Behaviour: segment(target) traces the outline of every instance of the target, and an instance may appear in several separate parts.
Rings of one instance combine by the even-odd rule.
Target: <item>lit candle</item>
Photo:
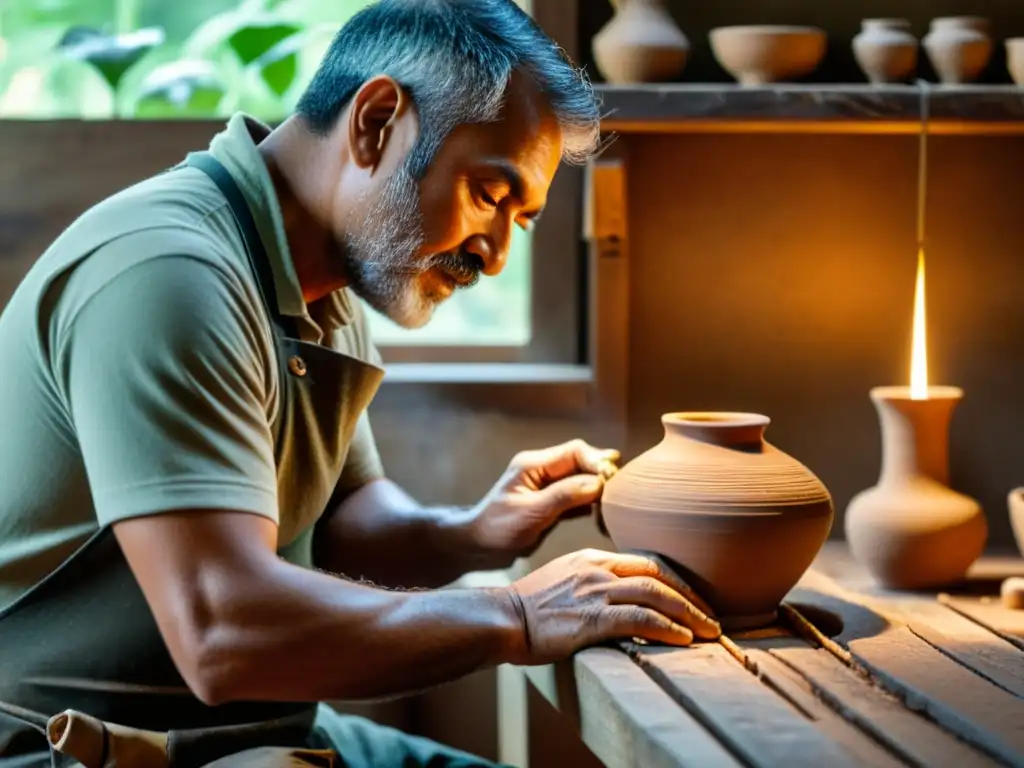
[[[854,496],[847,509],[843,526],[853,554],[883,586],[899,589],[948,587],[960,579],[983,550],[989,528],[978,502],[948,487],[949,424],[955,407],[963,397],[962,389],[952,386],[930,386],[928,380],[925,287],[925,259],[923,247],[918,253],[913,313],[910,386],[873,387],[869,393],[880,421],[882,441],[881,471],[876,485]]]
[[[925,310],[925,262],[924,249],[920,248],[918,253],[917,272],[915,284],[915,289],[912,334],[912,349],[910,378],[911,398],[915,400],[928,399],[927,348]]]

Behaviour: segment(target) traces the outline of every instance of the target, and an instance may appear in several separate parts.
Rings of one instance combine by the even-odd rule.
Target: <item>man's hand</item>
[[[708,607],[681,579],[655,559],[631,554],[617,554],[593,550],[585,550],[560,557],[513,583],[507,591],[523,628],[522,644],[512,652],[513,663],[524,665],[544,664],[563,659],[580,649],[608,640],[636,637],[665,644],[686,646],[696,637],[709,640],[718,638],[722,630]]]
[[[560,518],[573,510],[586,509],[600,497],[605,479],[615,472],[615,463],[620,457],[618,450],[598,449],[578,439],[557,446],[519,453],[512,459],[507,470],[480,504],[473,510],[468,532],[473,549],[502,566],[507,566],[517,557],[529,554],[539,545],[545,535]]]

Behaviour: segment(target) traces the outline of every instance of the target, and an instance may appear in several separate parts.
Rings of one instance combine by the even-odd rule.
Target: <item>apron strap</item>
[[[184,165],[198,169],[205,173],[217,186],[226,199],[246,246],[251,264],[256,276],[262,298],[272,322],[279,326],[291,337],[296,337],[293,319],[284,317],[279,311],[274,290],[273,274],[269,258],[248,204],[237,183],[223,164],[207,151],[188,153]]]

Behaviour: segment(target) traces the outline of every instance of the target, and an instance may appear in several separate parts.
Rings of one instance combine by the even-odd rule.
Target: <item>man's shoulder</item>
[[[156,175],[105,199],[82,214],[53,243],[31,269],[25,280],[26,298],[35,298],[39,312],[67,317],[75,315],[108,286],[131,275],[137,277],[148,272],[159,273],[159,261],[188,259],[190,276],[219,283],[258,313],[259,295],[254,276],[248,268],[245,247],[228,206],[214,185],[200,172],[191,168]]]

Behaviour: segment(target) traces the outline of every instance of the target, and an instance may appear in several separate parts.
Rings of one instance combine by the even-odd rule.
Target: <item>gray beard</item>
[[[423,225],[417,184],[404,166],[389,179],[383,194],[371,202],[357,235],[347,237],[341,249],[352,290],[378,312],[405,328],[420,328],[430,320],[437,302],[419,289],[417,278],[437,264],[435,259],[417,256],[423,242]]]

